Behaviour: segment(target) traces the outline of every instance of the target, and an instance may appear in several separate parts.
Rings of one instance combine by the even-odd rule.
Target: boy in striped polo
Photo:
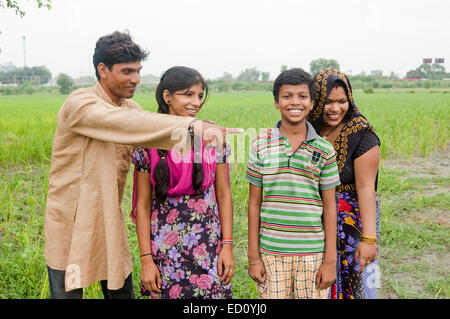
[[[273,91],[275,108],[280,111],[281,119],[272,130],[268,131],[264,137],[258,137],[251,145],[246,175],[249,182],[248,239],[249,274],[257,283],[260,298],[283,298],[327,298],[330,287],[335,280],[336,272],[336,214],[335,187],[340,184],[334,148],[329,142],[318,136],[311,124],[306,119],[313,106],[313,81],[310,75],[302,69],[291,69],[281,73],[275,81]]]

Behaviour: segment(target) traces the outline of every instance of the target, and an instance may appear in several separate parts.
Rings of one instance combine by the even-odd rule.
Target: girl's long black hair
[[[184,66],[177,66],[169,69],[163,74],[155,92],[156,98],[158,105],[158,113],[169,114],[169,106],[163,98],[163,91],[168,90],[170,94],[183,90],[187,90],[196,84],[201,83],[204,90],[204,95],[203,104],[208,95],[208,87],[206,82],[198,71]],[[167,150],[158,149],[158,154],[161,159],[155,168],[154,174],[155,188],[155,197],[163,202],[166,199],[170,185],[170,171],[166,159],[168,152]],[[195,135],[194,140],[194,150],[196,151],[194,159],[192,178],[193,187],[197,194],[203,194],[202,186],[204,175],[201,160],[201,139]]]

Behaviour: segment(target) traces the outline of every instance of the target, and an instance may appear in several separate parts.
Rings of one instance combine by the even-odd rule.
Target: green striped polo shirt
[[[246,173],[246,179],[255,186],[263,187],[263,200],[260,215],[260,231],[259,244],[260,252],[276,255],[303,255],[319,253],[324,251],[324,234],[322,221],[323,205],[320,194],[320,190],[330,189],[340,184],[335,151],[331,143],[318,136],[311,124],[307,122],[307,137],[297,150],[293,150],[288,139],[280,133],[281,121],[274,127],[271,138],[261,138],[254,141],[251,145]]]

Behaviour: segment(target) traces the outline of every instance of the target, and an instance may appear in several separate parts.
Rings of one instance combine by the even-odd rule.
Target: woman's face
[[[184,90],[177,91],[171,94],[166,90],[164,90],[163,95],[166,102],[169,106],[169,114],[174,115],[195,117],[202,107],[204,91],[202,83],[197,83],[188,89]]]
[[[333,88],[332,89],[325,103],[323,115],[323,125],[330,127],[335,127],[341,123],[349,108],[349,102],[344,87],[338,86]]]

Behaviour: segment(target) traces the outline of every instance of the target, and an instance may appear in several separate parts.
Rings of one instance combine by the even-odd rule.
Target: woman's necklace
[[[337,130],[338,127],[342,126],[343,122],[342,122],[337,125],[331,130],[326,134],[321,137],[329,141],[328,138],[329,135],[333,133],[333,132]]]

